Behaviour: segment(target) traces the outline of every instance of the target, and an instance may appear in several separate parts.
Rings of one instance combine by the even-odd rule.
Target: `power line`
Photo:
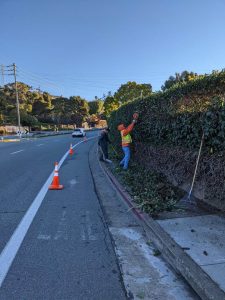
[[[55,80],[54,81],[48,78],[44,77],[42,77],[33,73],[26,71],[23,70],[25,69],[19,68],[19,72],[23,75],[28,77],[30,79],[34,79],[35,81],[39,81],[47,83],[50,85],[54,86],[59,87]],[[68,80],[71,81],[77,84],[78,85],[85,85],[94,87],[105,88],[105,85],[98,84],[99,82],[99,81],[81,80],[83,79],[78,80],[74,78],[69,78],[66,81],[64,77],[64,79],[60,80],[60,85],[63,80],[64,85],[67,84],[70,86],[72,85],[68,82]],[[113,85],[116,86],[118,86],[118,84],[114,83]],[[111,82],[108,84],[112,85],[113,84]],[[57,81],[59,81],[58,79]]]
[[[59,85],[54,82],[49,80],[49,79],[42,78],[36,75],[31,74],[31,72],[24,71],[22,68],[19,68],[19,72],[18,76],[22,79],[28,80],[35,83],[36,85],[36,83],[49,87],[53,87],[58,89],[61,90],[61,86],[60,88]],[[80,86],[84,86],[89,89],[92,88],[103,88],[110,89],[110,87],[108,87],[105,85],[91,84],[88,82],[79,82],[75,81],[74,83],[76,84],[71,85],[71,83],[63,81],[64,85],[68,85],[73,88],[79,89]],[[114,84],[114,86],[119,86],[116,84]],[[113,85],[111,84],[110,84],[111,86]],[[61,85],[62,87],[62,84]]]
[[[24,80],[28,80],[37,84],[37,83],[51,88],[54,87],[55,89],[55,87],[61,90],[61,86],[60,88],[57,84],[49,83],[49,82],[42,79],[38,79],[33,76],[25,74],[24,72],[20,70],[19,75],[20,78]],[[64,86],[69,85],[70,88],[80,89],[81,87],[85,87],[85,89],[102,88],[106,89],[110,89],[112,87],[104,85],[90,84],[86,82],[75,82],[72,84],[68,82],[64,82]],[[113,85],[117,87],[119,85]],[[112,86],[111,83],[110,85]]]
[[[53,82],[51,82],[42,78],[38,77],[34,75],[29,74],[20,69],[19,70],[19,76],[28,77],[26,78],[31,79],[35,81],[42,82],[48,85],[55,87],[60,88],[58,85]]]
[[[95,73],[94,75],[89,75],[82,73],[78,75],[70,77],[72,76],[68,74],[54,74],[55,78],[53,79],[48,77],[53,75],[52,74],[42,73],[42,75],[35,74],[32,72],[28,71],[23,68],[19,69],[22,70],[24,74],[32,76],[33,78],[40,79],[44,80],[50,83],[55,83],[56,81],[61,82],[67,83],[68,80],[73,81],[77,83],[84,83],[91,84],[91,83],[99,86],[100,87],[104,88],[101,84],[101,83],[105,84],[105,81],[108,81],[111,86],[113,86],[111,85],[117,86],[121,84],[121,80],[124,81],[133,81],[127,78],[128,77],[135,77],[134,80],[135,82],[137,79],[137,74],[130,76],[132,75],[128,75],[120,76],[111,74],[109,75],[102,73],[101,77]],[[147,75],[149,79],[164,79],[165,75],[162,73],[154,75],[154,73],[151,73]],[[94,76],[95,80],[92,80]],[[143,76],[143,72],[141,75]]]
[[[127,81],[143,81],[140,77],[147,73],[145,72],[140,74],[136,73],[131,76],[126,74],[121,75],[121,73],[117,74],[113,73],[109,74],[98,72],[93,73],[89,72],[88,74],[82,73],[76,73],[76,75],[66,74],[49,74],[45,73],[39,74],[31,72],[23,68],[17,66],[17,77],[21,79],[34,84],[51,90],[56,89],[62,94],[62,89],[67,90],[68,88],[76,91],[75,95],[80,91],[86,90],[91,91],[95,89],[104,89],[105,91],[114,90],[118,89],[121,85],[126,84]],[[148,80],[150,84],[153,79],[157,85],[164,84],[160,81],[165,79],[165,75],[169,72],[154,72],[150,71],[147,75]],[[11,74],[7,74],[3,72],[3,82],[4,80],[4,75],[13,75]],[[128,77],[133,77],[133,79],[128,79]],[[121,84],[121,80],[125,82]],[[54,79],[52,77],[53,75]]]

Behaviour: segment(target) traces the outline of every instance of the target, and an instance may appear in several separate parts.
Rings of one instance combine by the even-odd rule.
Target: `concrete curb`
[[[212,279],[209,275],[205,273],[201,267],[184,251],[159,224],[152,218],[148,215],[142,212],[137,208],[132,200],[131,196],[127,193],[123,187],[114,176],[106,167],[104,163],[100,163],[101,169],[107,176],[109,180],[116,190],[117,190],[133,212],[139,219],[148,237],[152,240],[155,245],[160,251],[164,257],[168,262],[177,272],[181,274],[192,287],[201,298],[205,300],[225,300],[225,293]],[[96,186],[98,189],[98,185],[96,181]]]

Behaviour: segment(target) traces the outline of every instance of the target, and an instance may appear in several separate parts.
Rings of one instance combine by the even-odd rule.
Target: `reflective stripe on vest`
[[[129,134],[128,134],[125,136],[123,136],[123,131],[125,130],[122,130],[121,133],[122,140],[122,144],[130,144],[132,141],[131,135]]]

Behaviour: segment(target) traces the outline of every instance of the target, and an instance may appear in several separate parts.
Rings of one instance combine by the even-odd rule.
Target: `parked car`
[[[82,137],[86,136],[86,134],[83,128],[77,128],[77,130],[76,128],[72,134],[72,137]]]

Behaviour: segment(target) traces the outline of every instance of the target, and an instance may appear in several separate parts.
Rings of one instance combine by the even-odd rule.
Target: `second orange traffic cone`
[[[72,155],[74,154],[73,148],[71,143],[70,147],[69,154]]]
[[[60,185],[59,182],[58,166],[58,162],[55,162],[55,166],[54,175],[52,183],[49,187],[50,190],[59,190],[63,189],[63,185]]]

